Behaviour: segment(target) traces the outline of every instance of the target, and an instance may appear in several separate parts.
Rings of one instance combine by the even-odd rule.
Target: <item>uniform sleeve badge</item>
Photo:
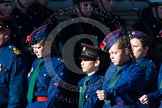
[[[14,48],[13,49],[14,53],[17,55],[21,54],[21,53],[18,49]]]

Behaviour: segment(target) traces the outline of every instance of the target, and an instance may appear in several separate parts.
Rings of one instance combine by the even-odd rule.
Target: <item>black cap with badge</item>
[[[83,43],[81,44],[83,48],[82,51],[80,58],[80,59],[85,60],[94,60],[99,59],[101,51],[100,48],[96,47]]]
[[[6,17],[0,15],[0,29],[3,28],[8,28],[9,29],[14,23],[12,20]]]

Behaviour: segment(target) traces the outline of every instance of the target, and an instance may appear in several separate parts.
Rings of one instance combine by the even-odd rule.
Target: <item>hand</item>
[[[139,98],[139,99],[142,104],[149,104],[149,102],[150,104],[149,99],[147,95],[144,95]]]
[[[99,100],[103,100],[106,99],[107,96],[105,91],[103,90],[97,90],[96,92]]]

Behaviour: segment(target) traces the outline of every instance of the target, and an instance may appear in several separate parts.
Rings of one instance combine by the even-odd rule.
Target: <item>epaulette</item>
[[[16,48],[12,46],[8,46],[12,49],[13,53],[14,51],[14,54],[18,55],[22,53]]]
[[[62,63],[64,63],[64,60],[61,58],[56,59]]]

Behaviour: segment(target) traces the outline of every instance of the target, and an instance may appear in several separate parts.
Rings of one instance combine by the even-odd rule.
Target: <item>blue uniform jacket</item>
[[[161,84],[162,82],[162,64],[161,64],[159,72],[158,81],[158,85],[159,89],[158,89],[155,91],[151,93],[147,94],[148,97],[150,101],[154,101],[154,100],[158,101],[162,100],[162,88],[160,88],[160,82]]]
[[[0,47],[0,98],[0,105],[2,104],[6,104],[7,108],[24,108],[26,104],[27,100],[26,101],[27,87],[27,72],[25,62],[21,55],[19,50],[17,50],[14,46],[9,43],[6,43],[6,44]]]
[[[103,81],[103,77],[98,73],[100,72],[97,72],[93,74],[94,75],[89,76],[89,81],[87,86],[88,88],[86,89],[84,101],[83,108],[87,108],[102,107],[98,105],[103,104],[101,103],[100,103],[97,96],[96,91],[101,89]],[[87,77],[87,75],[79,81],[78,86],[79,87],[81,88],[82,87],[86,77]]]
[[[56,104],[55,99],[56,101],[57,94],[58,96],[61,91],[62,93],[61,85],[59,85],[59,82],[63,80],[63,81],[66,80],[66,73],[67,71],[64,64],[62,63],[61,58],[57,57],[53,57],[51,58],[46,58],[44,59],[44,63],[41,69],[41,70],[38,75],[35,89],[34,94],[35,97],[40,96],[46,96],[48,97],[47,101],[44,102],[44,105],[46,105],[41,107],[44,108],[50,108]],[[30,82],[30,81],[32,74],[37,66],[39,61],[39,59],[36,59],[34,62],[32,68],[33,66],[32,72],[31,70],[31,75],[29,77],[29,84]],[[28,106],[30,106],[29,104]]]
[[[145,94],[155,91],[157,89],[157,85],[155,84],[157,84],[158,72],[155,65],[152,60],[151,61],[148,57],[144,57],[142,58],[137,60],[137,64],[143,69],[144,69],[146,75],[145,79],[144,86],[143,94],[141,95]]]
[[[144,84],[143,91],[141,95],[141,96],[145,94],[148,94],[156,90],[157,88],[157,83],[158,73],[157,69],[155,65],[151,59],[148,59],[150,58],[146,56],[146,57],[141,58],[137,60],[137,64],[144,70],[146,75]],[[156,102],[158,101],[151,101],[149,105],[151,108],[155,108],[153,107],[157,108],[158,103]],[[139,102],[138,104],[137,104],[139,108],[148,108],[148,107],[147,103],[146,105],[144,105]]]
[[[113,64],[109,66],[109,67],[106,73],[105,78],[104,85],[103,83],[102,89],[105,90],[108,95],[107,99],[110,100],[112,105],[115,105],[117,101],[123,104],[135,104],[137,101],[139,97],[138,97],[140,93],[142,88],[143,88],[143,84],[145,76],[145,74],[138,65],[133,64],[132,60],[120,66],[122,67],[122,72],[121,70],[120,76],[116,83],[115,83],[114,87],[108,89],[108,86],[113,74],[115,73],[117,66],[113,65]]]

